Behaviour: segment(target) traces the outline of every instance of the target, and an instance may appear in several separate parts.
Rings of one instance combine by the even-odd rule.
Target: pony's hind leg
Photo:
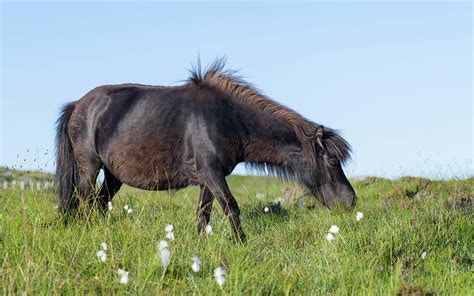
[[[206,226],[208,225],[210,218],[212,207],[213,199],[214,197],[209,189],[205,186],[201,186],[201,188],[199,200],[197,210],[197,229],[199,234],[202,234]]]
[[[122,182],[115,177],[106,167],[103,167],[104,175],[104,180],[101,187],[97,201],[98,206],[101,211],[104,211],[107,207],[107,203],[112,200],[113,197],[119,190],[121,188]]]
[[[91,204],[94,200],[95,188],[95,184],[97,176],[98,176],[99,164],[98,160],[91,160],[84,161],[77,161],[79,170],[79,182],[77,188],[77,194],[79,197],[80,203],[80,207],[83,215],[86,220],[89,218],[91,209]]]

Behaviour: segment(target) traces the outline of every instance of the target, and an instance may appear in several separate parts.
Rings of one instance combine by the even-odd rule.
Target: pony
[[[156,86],[135,84],[106,85],[95,88],[78,100],[64,106],[57,122],[56,151],[56,172],[59,201],[59,212],[62,217],[67,218],[77,214],[80,203],[90,208],[95,205],[103,210],[123,184],[146,190],[161,190],[178,189],[193,185],[201,187],[197,209],[197,233],[203,233],[205,226],[209,223],[213,200],[217,200],[230,222],[235,240],[245,241],[245,235],[240,222],[240,209],[226,182],[226,178],[240,162],[246,163],[249,168],[267,172],[280,177],[297,181],[329,208],[338,205],[350,210],[356,203],[356,193],[343,172],[342,166],[350,157],[351,147],[335,130],[313,122],[294,111],[272,100],[233,71],[225,69],[225,58],[219,58],[204,69],[199,63],[191,71],[191,76],[184,84],[176,86]],[[102,168],[104,177],[100,190],[94,193],[97,175]]]

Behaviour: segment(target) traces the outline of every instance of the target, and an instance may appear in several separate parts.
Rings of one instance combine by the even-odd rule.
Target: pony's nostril
[[[348,211],[352,211],[356,204],[356,195],[352,193],[343,195],[342,202],[344,206]]]

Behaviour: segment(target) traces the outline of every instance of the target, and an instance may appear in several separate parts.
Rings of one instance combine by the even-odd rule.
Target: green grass
[[[173,192],[148,192],[125,188],[113,199],[114,210],[104,217],[96,216],[87,224],[79,221],[66,226],[59,222],[54,207],[57,202],[53,193],[30,191],[0,191],[1,210],[0,215],[0,257],[1,263],[0,278],[1,290],[3,294],[114,294],[276,294],[393,295],[399,293],[435,293],[439,295],[474,295],[474,281],[472,266],[474,255],[474,219],[472,211],[474,180],[429,181],[424,179],[406,178],[394,181],[372,178],[352,182],[359,197],[355,212],[331,211],[318,204],[313,198],[304,197],[302,208],[297,199],[290,199],[284,206],[272,205],[272,201],[282,195],[283,188],[295,186],[272,178],[231,176],[228,181],[241,207],[243,226],[249,242],[237,245],[230,240],[230,226],[215,202],[211,222],[215,234],[207,238],[196,236],[195,215],[198,190],[194,188]],[[170,242],[171,258],[168,269],[162,270],[157,252],[157,243],[165,237],[164,226],[169,223],[173,224],[176,239]],[[226,268],[226,278],[221,290],[215,281],[213,271],[218,265]],[[104,240],[109,245],[107,261],[102,264],[95,254]],[[330,243],[325,239],[328,229],[334,223],[341,228],[334,241]],[[198,255],[203,263],[201,271],[195,274],[191,269],[191,255]],[[128,285],[119,285],[118,267],[131,272]],[[355,214],[357,210],[365,213],[362,221],[356,223]],[[122,208],[127,203],[135,211],[127,216]],[[257,193],[265,194],[263,200],[255,199]],[[262,210],[266,205],[271,210],[267,213]],[[421,259],[422,252],[427,252],[427,258]]]

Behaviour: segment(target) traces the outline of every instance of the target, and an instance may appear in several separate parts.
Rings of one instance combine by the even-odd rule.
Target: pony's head
[[[304,169],[300,177],[302,182],[309,190],[311,194],[315,196],[329,208],[339,205],[347,209],[351,209],[355,205],[356,197],[355,191],[349,182],[342,169],[342,165],[350,156],[350,145],[332,129],[326,129],[321,125],[316,128],[314,139],[315,145],[314,153],[315,153],[313,164]]]

